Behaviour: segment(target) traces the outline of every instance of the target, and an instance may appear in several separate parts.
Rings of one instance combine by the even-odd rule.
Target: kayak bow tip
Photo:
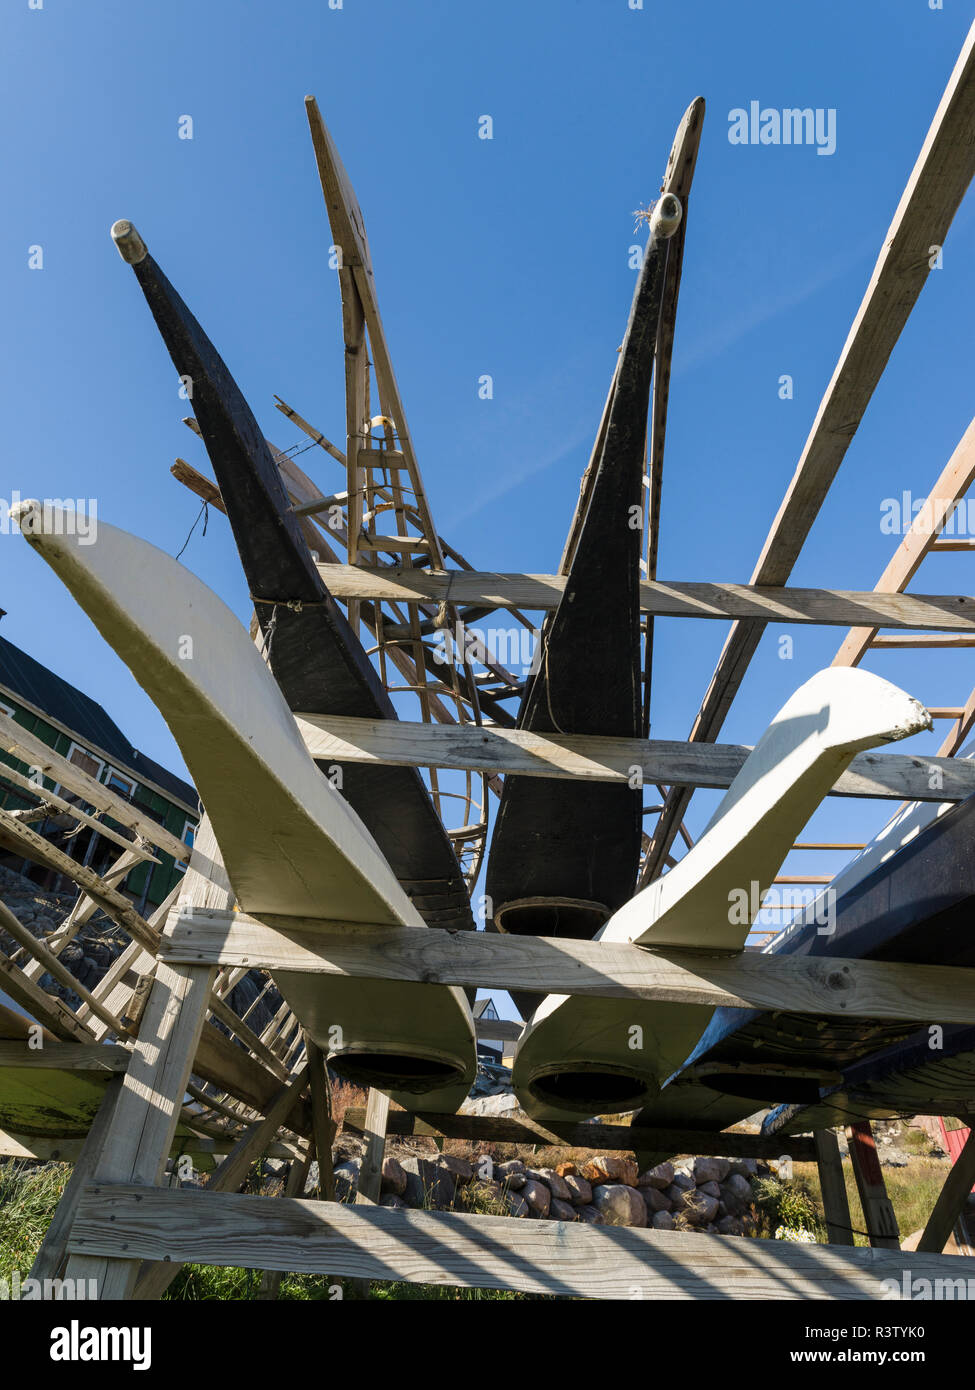
[[[123,219],[115,222],[111,229],[111,235],[123,260],[128,264],[135,265],[142,261],[148,253],[146,246],[138,232],[130,221]]]

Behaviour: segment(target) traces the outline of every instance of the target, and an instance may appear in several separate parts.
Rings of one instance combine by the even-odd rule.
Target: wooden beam
[[[962,1213],[969,1195],[975,1185],[975,1129],[973,1129],[950,1170],[916,1248],[919,1252],[938,1253],[942,1252],[956,1222]]]
[[[497,726],[438,726],[416,722],[366,719],[298,713],[295,717],[312,757],[332,763],[369,763],[461,769],[605,782],[626,782],[639,770],[644,782],[724,789],[731,785],[751,750],[742,745],[689,743],[582,735],[542,734]],[[858,755],[835,784],[830,795],[942,801],[963,799],[975,790],[975,766],[947,758],[913,756],[872,751]]]
[[[903,591],[915,574],[926,554],[937,547],[937,537],[951,515],[959,499],[963,498],[975,481],[975,419],[965,433],[877,583],[877,591]],[[831,664],[856,666],[875,642],[878,623],[852,626]]]
[[[158,858],[142,845],[141,840],[128,839],[114,830],[99,818],[88,813],[80,806],[67,800],[48,788],[38,785],[16,768],[0,763],[0,778],[28,792],[30,796],[48,804],[94,830],[99,835],[119,846],[132,856],[131,863],[147,861],[159,863]]]
[[[0,1041],[0,1069],[50,1069],[117,1073],[126,1071],[131,1053],[128,1047],[96,1043],[60,1043],[46,1042],[40,1047],[31,1047],[25,1042]]]
[[[848,1199],[836,1132],[832,1130],[817,1130],[813,1136],[829,1244],[851,1246],[855,1244]]]
[[[152,1259],[331,1274],[365,1279],[497,1288],[577,1298],[641,1299],[881,1299],[900,1286],[903,1274],[948,1279],[958,1272],[952,1257],[767,1241],[684,1233],[436,1212],[392,1211],[383,1208],[125,1185],[92,1184],[85,1189],[68,1245],[117,1260],[132,1253]]]
[[[631,944],[501,934],[432,932],[426,928],[374,926],[295,917],[266,917],[264,924],[242,913],[196,910],[179,915],[161,946],[162,958],[179,964],[244,965],[271,970],[511,990],[546,988],[549,993],[615,998],[636,998],[702,1006],[771,1009],[835,1017],[882,1018],[915,1022],[975,1023],[975,969],[746,952],[716,958],[664,947],[652,951]]]
[[[975,143],[970,139],[975,117],[975,25],[970,29],[882,245],[866,291],[821,402],[792,479],[765,542],[750,582],[759,585],[785,585],[928,275],[931,245],[943,246],[949,226],[975,173]],[[692,741],[714,742],[764,632],[764,623],[737,619],[728,636],[690,733]],[[693,793],[685,787],[672,789],[644,861],[643,883],[658,874]]]
[[[386,1093],[370,1088],[365,1112],[364,1129],[366,1148],[363,1155],[356,1198],[356,1205],[378,1205],[380,1197],[383,1163],[385,1152],[390,1101]]]
[[[870,1122],[858,1121],[845,1128],[856,1184],[871,1247],[895,1250],[900,1250],[900,1237],[895,1213],[888,1196]]]
[[[724,620],[744,618],[772,622],[848,627],[869,617],[876,626],[975,634],[975,598],[966,596],[778,587],[754,585],[654,580],[640,583],[641,611],[659,617]],[[496,610],[522,608],[550,612],[556,608],[567,583],[566,575],[499,573],[458,570],[436,573],[412,569],[355,567],[347,565],[319,564],[317,568],[333,596],[345,600],[352,598],[390,602],[436,603],[446,602]]]
[[[733,1158],[776,1158],[786,1155],[797,1161],[815,1161],[813,1140],[802,1137],[766,1137],[758,1134],[589,1123],[558,1122],[557,1127],[559,1141],[565,1146],[599,1150],[654,1151],[671,1154],[711,1155]],[[420,1115],[394,1109],[388,1116],[387,1135],[440,1137],[483,1143],[536,1143],[538,1135],[521,1114],[517,1119],[460,1113],[447,1115],[424,1112]],[[364,1133],[365,1109],[351,1106],[343,1115],[343,1127],[358,1133]]]
[[[139,836],[162,849],[180,862],[188,864],[191,851],[187,845],[115,793],[56,752],[9,716],[0,711],[0,748],[64,786]]]

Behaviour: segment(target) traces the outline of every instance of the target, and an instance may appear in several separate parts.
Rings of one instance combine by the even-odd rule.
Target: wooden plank
[[[589,1123],[559,1123],[555,1126],[560,1142],[567,1147],[629,1152],[650,1150],[670,1154],[711,1155],[732,1158],[776,1158],[787,1155],[798,1161],[815,1161],[813,1140],[802,1137],[765,1136],[758,1134]],[[398,1136],[442,1137],[473,1142],[528,1144],[537,1143],[537,1135],[520,1112],[517,1119],[461,1113],[445,1115],[426,1112],[419,1116],[400,1110],[390,1110],[386,1134]],[[343,1127],[358,1133],[364,1133],[365,1109],[360,1107],[351,1107],[344,1112]]]
[[[975,1185],[975,1130],[973,1130],[951,1168],[916,1248],[920,1252],[940,1254],[964,1209],[969,1195]]]
[[[312,1131],[315,1153],[319,1171],[318,1194],[326,1200],[336,1201],[336,1193],[332,1151],[336,1129],[331,1113],[330,1085],[325,1055],[309,1035],[304,1038],[308,1062],[311,1103]]]
[[[837,1137],[833,1130],[817,1130],[813,1136],[829,1244],[851,1246],[855,1245],[850,1211]]]
[[[104,1146],[109,1134],[123,1083],[122,1075],[117,1075],[108,1082],[104,1096],[87,1135],[80,1153],[74,1163],[72,1174],[56,1206],[53,1216],[33,1262],[29,1277],[33,1279],[52,1279],[58,1276],[66,1256],[68,1239],[83,1190],[93,1179],[100,1163]]]
[[[914,576],[924,557],[933,547],[940,531],[951,515],[958,500],[964,497],[975,480],[975,420],[972,420],[961,440],[877,583],[877,591],[902,591]],[[834,665],[857,665],[876,639],[878,624],[852,626],[833,660]]]
[[[943,246],[949,226],[975,173],[975,143],[970,139],[975,117],[975,24],[970,29],[886,235],[866,291],[821,402],[792,479],[765,542],[750,582],[759,586],[785,584],[928,275],[931,245]],[[691,730],[692,741],[715,741],[764,631],[764,623],[735,620]],[[692,795],[683,787],[671,790],[644,862],[643,882],[658,875]]]
[[[724,1237],[438,1212],[410,1212],[281,1198],[275,1200],[200,1191],[92,1184],[84,1192],[68,1248],[85,1248],[116,1259],[131,1252],[153,1259],[215,1264],[452,1286],[500,1288],[577,1298],[624,1299],[882,1299],[904,1276],[950,1279],[958,1272],[952,1257]]]
[[[858,1121],[845,1128],[856,1183],[871,1248],[900,1250],[900,1239],[896,1216],[888,1196],[871,1128],[870,1121]]]
[[[957,966],[929,966],[866,960],[743,952],[714,958],[674,948],[649,949],[627,943],[484,933],[454,933],[293,917],[257,920],[242,913],[196,910],[180,914],[161,946],[161,958],[184,964],[239,965],[270,970],[511,990],[543,987],[549,993],[614,998],[650,999],[677,1004],[785,1010],[834,1017],[881,1018],[919,1022],[975,1023],[975,969]]]
[[[390,1109],[389,1095],[370,1087],[367,1104],[364,1125],[366,1148],[363,1156],[356,1198],[356,1205],[378,1205],[380,1196],[383,1162],[386,1144],[388,1118]]]
[[[34,1048],[23,1042],[11,1042],[1,1041],[0,1046],[0,1069],[45,1069],[56,1068],[62,1070],[118,1073],[126,1070],[131,1051],[125,1046],[96,1043],[61,1043],[45,1042],[42,1047]]]
[[[6,714],[0,712],[0,748],[62,785],[136,834],[160,848],[182,863],[188,863],[191,851],[187,845],[112,791],[56,752]]]
[[[68,801],[47,787],[41,786],[14,767],[0,763],[0,778],[28,792],[31,797],[56,808],[94,830],[100,836],[118,845],[131,856],[130,863],[149,861],[159,863],[158,858],[142,845],[141,841],[134,841],[121,835],[96,816],[89,814],[79,805]]]
[[[273,1140],[278,1130],[288,1119],[306,1084],[306,1068],[302,1067],[278,1092],[265,1117],[249,1126],[209,1178],[206,1193],[234,1192],[243,1183],[251,1166]],[[133,1297],[140,1300],[159,1299],[180,1271],[181,1263],[167,1259],[160,1262],[150,1262],[139,1271]]]
[[[61,1040],[67,1042],[90,1043],[94,1041],[94,1036],[90,1028],[78,1019],[60,998],[49,994],[33,981],[8,957],[0,950],[0,987],[17,1005]]]
[[[967,633],[975,632],[975,598],[968,596],[803,588],[659,580],[640,583],[641,611],[659,617],[723,620],[753,618],[761,621],[848,627],[869,617],[879,627]],[[500,573],[457,570],[440,573],[390,567],[374,569],[321,563],[317,568],[333,596],[393,602],[445,602],[499,610],[518,608],[547,611],[555,610],[567,583],[567,575]]]
[[[644,782],[716,788],[729,788],[752,750],[743,745],[688,743],[582,735],[543,734],[494,726],[429,725],[418,722],[377,720],[299,713],[295,717],[307,747],[314,759],[337,763],[376,763],[463,769],[602,782],[626,781],[639,772]],[[975,792],[975,766],[952,759],[871,751],[856,756],[834,785],[830,795],[935,801],[961,800]]]

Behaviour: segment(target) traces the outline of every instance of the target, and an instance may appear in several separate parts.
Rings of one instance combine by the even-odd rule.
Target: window
[[[14,716],[15,712],[14,708],[8,705],[4,702],[0,700],[0,712],[10,717]]]
[[[68,761],[87,773],[95,779],[99,779],[104,768],[103,761],[95,757],[82,747],[72,742],[68,755]]]
[[[181,838],[184,843],[192,848],[195,839],[196,823],[187,819],[184,824]],[[174,867],[179,872],[185,872],[187,866],[185,862],[174,861]]]
[[[129,778],[124,776],[110,766],[105,777],[105,785],[118,794],[130,800],[134,795],[136,790],[136,783]]]

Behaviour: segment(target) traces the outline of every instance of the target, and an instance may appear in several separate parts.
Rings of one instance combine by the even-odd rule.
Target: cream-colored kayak
[[[675,947],[728,952],[742,949],[756,909],[801,829],[856,754],[930,727],[930,716],[919,703],[883,679],[858,669],[830,668],[815,675],[788,700],[748,758],[697,843],[678,864],[613,915],[596,939],[648,947]],[[536,1011],[519,1045],[514,1066],[514,1086],[523,1106],[538,1116],[555,1118],[629,1109],[649,1103],[665,1080],[683,1064],[709,1021],[712,1010],[699,1006],[549,995]]]
[[[17,510],[20,528],[34,549],[49,563],[161,711],[179,745],[212,824],[239,907],[251,914],[318,918],[333,931],[336,922],[424,925],[369,832],[309,756],[282,694],[252,641],[231,610],[187,569],[150,544],[99,520],[93,544],[78,539],[72,514],[25,501]],[[466,998],[460,988],[326,977],[284,971],[275,977],[281,992],[337,1070],[348,1078],[384,1089],[410,1108],[451,1111],[465,1098],[476,1073],[474,1025]]]

